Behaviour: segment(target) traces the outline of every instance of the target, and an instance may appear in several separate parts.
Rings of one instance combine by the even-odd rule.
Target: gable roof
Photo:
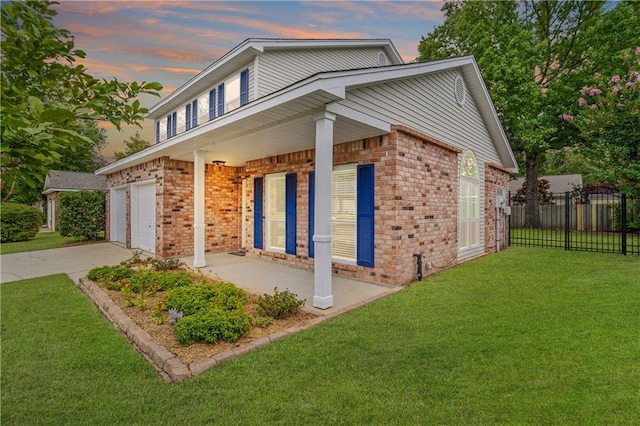
[[[334,144],[389,133],[391,124],[403,123],[389,123],[343,106],[338,102],[345,99],[347,91],[369,85],[427,75],[449,70],[456,70],[462,74],[468,89],[477,104],[477,108],[504,167],[517,172],[518,166],[475,60],[472,55],[436,61],[412,63],[371,68],[318,73],[273,93],[253,101],[232,111],[135,154],[98,170],[97,174],[109,174],[143,162],[166,156],[191,162],[194,150],[215,145],[215,153],[219,158],[226,157],[227,165],[238,166],[249,160],[275,155],[285,152],[293,152],[314,147],[313,141],[304,140],[305,136],[311,138],[316,134],[312,119],[304,123],[301,118],[325,109],[344,118],[348,125],[347,131],[334,137]],[[292,136],[280,138],[278,146],[263,143],[258,146],[241,143],[261,132],[269,136],[286,125],[300,126],[284,134]],[[354,135],[354,130],[361,131],[360,136],[349,138]],[[334,129],[339,132],[337,124]]]
[[[550,185],[549,191],[555,193],[563,193],[569,191],[573,191],[575,186],[581,186],[583,182],[581,174],[568,174],[564,175],[556,175],[540,176],[538,180],[544,179],[548,181]],[[515,194],[522,186],[525,178],[523,177],[510,181],[509,185],[509,189],[512,194]]]
[[[269,51],[303,49],[339,48],[360,47],[378,47],[385,51],[392,64],[403,64],[403,60],[390,39],[294,39],[272,38],[248,38],[206,68],[177,89],[168,96],[157,103],[149,109],[148,116],[162,115],[169,104],[185,102],[198,93],[210,87],[210,82],[224,78],[249,62],[258,54]]]
[[[45,178],[44,188],[42,193],[46,195],[53,192],[89,190],[106,190],[106,176],[97,176],[92,173],[52,170]]]

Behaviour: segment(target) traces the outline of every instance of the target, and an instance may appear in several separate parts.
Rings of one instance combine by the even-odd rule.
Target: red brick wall
[[[156,179],[156,255],[163,257],[184,256],[193,255],[193,172],[193,163],[161,158],[107,176],[107,188],[126,185],[127,195],[127,247],[131,247],[130,226],[131,208],[131,184]],[[210,252],[222,251],[239,248],[240,217],[239,213],[240,179],[241,169],[230,167],[206,165],[205,186],[205,251]],[[110,233],[110,194],[107,190],[107,237]]]
[[[416,279],[416,260],[412,254],[422,253],[427,261],[433,262],[434,268],[424,271],[425,276],[447,266],[456,259],[457,247],[457,155],[460,150],[400,126],[395,126],[388,136],[371,138],[337,145],[334,149],[334,165],[357,163],[362,164],[375,163],[375,251],[374,268],[334,263],[333,270],[336,275],[394,285],[407,283]],[[288,264],[306,268],[313,268],[313,259],[308,258],[308,172],[314,169],[314,149],[248,162],[244,171],[249,175],[247,205],[248,217],[247,248],[251,254]],[[297,255],[278,253],[253,248],[253,178],[281,172],[297,173]]]
[[[499,231],[500,249],[505,249],[508,243],[509,223],[508,217],[502,209],[498,214],[499,222],[496,224],[496,196],[499,188],[503,188],[505,192],[505,197],[508,197],[508,186],[510,177],[510,173],[499,165],[489,163],[485,165],[485,202],[484,206],[485,210],[485,253],[495,252],[497,250],[496,241],[496,226],[499,225]],[[505,200],[506,206],[509,200]]]
[[[458,164],[459,149],[402,126],[393,126],[390,135],[345,143],[334,147],[334,165],[375,163],[375,256],[373,268],[333,263],[333,270],[337,275],[392,285],[404,284],[416,280],[416,253],[423,256],[424,276],[454,265],[457,258]],[[247,251],[251,255],[303,268],[313,269],[313,259],[308,258],[308,175],[314,168],[314,150],[307,150],[248,162],[244,168],[207,165],[205,179],[205,251],[219,252],[241,248],[241,180],[245,179],[247,193],[246,202]],[[127,185],[127,209],[129,213],[130,184],[155,178],[157,187],[156,253],[163,257],[193,255],[193,163],[162,158],[108,176],[108,187]],[[297,173],[297,254],[291,255],[253,248],[253,178],[281,172]],[[489,163],[485,168],[485,252],[495,251],[495,194],[498,187],[508,187],[509,172]]]

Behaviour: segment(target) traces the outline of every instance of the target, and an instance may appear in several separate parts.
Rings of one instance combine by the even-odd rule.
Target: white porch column
[[[337,116],[328,112],[322,112],[313,116],[316,122],[315,161],[315,194],[314,233],[313,237],[315,261],[314,266],[314,289],[313,306],[322,309],[330,308],[334,304],[332,291],[331,238],[331,186],[333,162],[333,123]]]
[[[205,152],[197,150],[193,152],[194,160],[194,219],[193,223],[194,231],[194,255],[193,266],[197,268],[206,266],[205,255]]]

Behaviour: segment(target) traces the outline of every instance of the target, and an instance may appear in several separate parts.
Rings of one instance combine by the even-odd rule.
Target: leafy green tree
[[[444,23],[422,39],[419,45],[420,60],[430,60],[462,55],[474,55],[482,72],[506,133],[526,174],[526,226],[536,227],[540,225],[537,189],[538,166],[542,155],[550,148],[563,146],[572,137],[577,137],[575,129],[562,123],[562,115],[573,98],[570,94],[583,85],[585,72],[591,65],[584,53],[589,51],[591,36],[589,28],[600,20],[603,2],[561,1],[526,1],[522,3],[513,1],[478,1],[446,2],[443,8],[446,19]]]
[[[122,123],[139,124],[147,110],[136,99],[142,92],[158,96],[162,86],[158,83],[126,83],[116,80],[97,79],[88,74],[86,68],[76,62],[78,58],[85,58],[85,52],[75,49],[73,37],[69,31],[55,27],[51,19],[58,13],[50,7],[55,3],[47,1],[16,2],[2,2],[1,17],[1,96],[0,111],[1,163],[0,186],[5,199],[10,198],[18,181],[35,188],[50,169],[60,163],[64,149],[77,149],[84,144],[93,145],[93,141],[73,126],[80,120],[102,120],[111,122],[119,130]]]
[[[151,146],[149,142],[141,138],[141,136],[137,130],[135,135],[130,136],[128,142],[126,139],[124,142],[127,149],[123,152],[115,152],[114,156],[116,160],[120,160],[131,155],[141,151]]]
[[[584,138],[584,144],[579,148],[581,153],[595,168],[595,181],[617,184],[622,190],[640,196],[640,45],[635,50],[629,49],[617,57],[618,69],[629,69],[624,75],[604,75],[596,72],[590,85],[582,88],[577,103],[580,109],[576,115],[564,114],[563,118],[577,126]]]

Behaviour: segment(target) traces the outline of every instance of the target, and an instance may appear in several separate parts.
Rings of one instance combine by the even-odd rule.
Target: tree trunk
[[[526,191],[525,196],[526,202],[525,227],[532,228],[541,228],[541,224],[539,208],[540,200],[538,189],[538,178],[537,176],[538,154],[527,154],[525,159],[526,163]]]

